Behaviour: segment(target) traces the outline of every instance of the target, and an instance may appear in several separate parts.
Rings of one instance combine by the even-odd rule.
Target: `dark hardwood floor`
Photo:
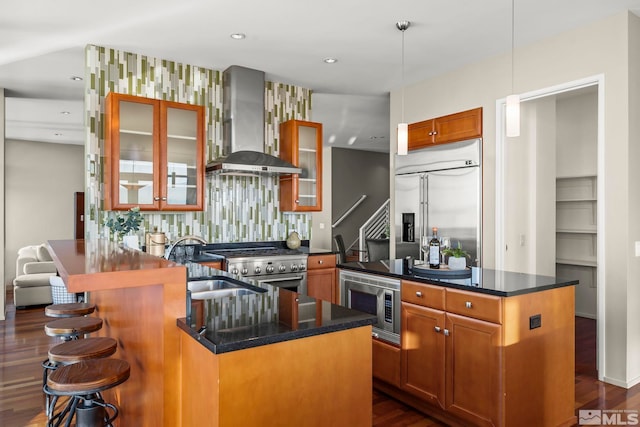
[[[45,359],[49,346],[58,341],[46,336],[43,331],[43,326],[49,319],[45,317],[43,307],[15,310],[11,294],[7,292],[7,317],[5,321],[0,321],[0,336],[2,340],[0,351],[0,426],[7,427],[46,426],[46,419],[43,409],[44,400],[41,389],[42,373],[41,362]],[[640,410],[640,385],[626,389],[597,381],[596,364],[596,322],[588,319],[576,317],[576,400],[575,409],[621,409]],[[378,427],[397,426],[441,426],[445,425],[375,390],[373,394],[373,425]]]

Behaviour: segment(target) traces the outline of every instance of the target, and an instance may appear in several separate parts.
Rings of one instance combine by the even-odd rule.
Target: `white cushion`
[[[18,276],[14,279],[13,283],[15,287],[19,287],[23,288],[28,287],[36,287],[43,286],[50,287],[49,278],[56,273],[38,273],[34,274],[27,274]]]
[[[29,262],[24,265],[24,274],[50,273],[56,273],[57,271],[54,262],[50,261],[48,262]]]
[[[38,246],[36,250],[38,261],[46,262],[49,261],[53,261],[53,260],[49,252],[46,244],[42,244]]]

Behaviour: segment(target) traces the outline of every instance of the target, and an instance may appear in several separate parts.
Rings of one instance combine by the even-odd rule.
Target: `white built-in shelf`
[[[316,153],[316,149],[313,149],[300,147],[299,150],[301,152],[305,152]]]
[[[556,264],[570,265],[574,265],[588,267],[597,267],[597,262],[596,260],[574,259],[563,259],[559,258],[557,259],[556,260]]]
[[[125,129],[120,129],[120,133],[123,134],[137,135],[148,136],[152,136],[153,134],[152,132],[144,131],[140,131]]]
[[[315,198],[318,196],[314,195],[301,195],[303,194],[299,195],[299,198]]]
[[[304,182],[308,182],[315,183],[316,181],[316,179],[312,178],[299,178],[299,181]]]
[[[598,200],[594,198],[576,198],[574,199],[559,199],[555,201],[558,203],[563,203],[582,202],[595,202]]]
[[[192,140],[194,141],[198,138],[195,136],[175,135],[174,135],[168,134],[167,137],[169,139],[173,139]]]
[[[597,229],[595,228],[573,229],[561,228],[556,228],[556,233],[577,234],[597,234]]]

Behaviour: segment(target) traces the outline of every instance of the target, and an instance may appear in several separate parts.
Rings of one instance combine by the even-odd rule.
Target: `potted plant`
[[[105,221],[105,224],[110,230],[112,241],[116,236],[118,242],[123,241],[124,245],[138,250],[139,247],[138,240],[138,236],[131,233],[138,231],[143,220],[139,207],[133,207],[124,215],[117,214]]]
[[[449,247],[442,250],[442,254],[449,257],[447,263],[450,270],[461,270],[466,268],[466,260],[468,253],[461,248],[460,242],[458,242],[458,246],[455,248]]]

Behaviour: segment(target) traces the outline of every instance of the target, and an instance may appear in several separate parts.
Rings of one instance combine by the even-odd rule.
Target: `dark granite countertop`
[[[225,259],[225,251],[233,249],[255,248],[260,247],[269,248],[288,249],[285,241],[265,241],[263,242],[246,242],[224,243],[214,243],[203,245],[192,245],[196,247],[195,255],[193,259],[194,262],[209,262]],[[301,245],[295,252],[302,254],[306,254],[310,256],[317,255],[321,255],[336,254],[334,250],[309,246],[309,240],[302,240]]]
[[[460,272],[447,276],[446,272],[436,270],[435,274],[441,277],[426,276],[430,273],[414,268],[410,272],[400,259],[372,262],[351,262],[338,265],[338,268],[367,273],[437,285],[469,291],[489,294],[506,297],[541,291],[579,284],[578,280],[572,279],[528,274],[482,268],[467,269],[467,274]]]
[[[230,297],[230,296],[192,300],[194,304],[189,303],[190,297],[188,297],[188,318],[177,319],[177,325],[211,351],[217,354],[344,330],[373,324],[377,321],[374,316],[310,297],[302,296],[284,289],[266,284],[261,284],[262,292]],[[193,263],[186,263],[188,281],[225,279],[242,283],[246,283],[233,278],[230,273]],[[201,334],[198,333],[204,325],[206,329]],[[199,307],[192,311],[192,307]]]

